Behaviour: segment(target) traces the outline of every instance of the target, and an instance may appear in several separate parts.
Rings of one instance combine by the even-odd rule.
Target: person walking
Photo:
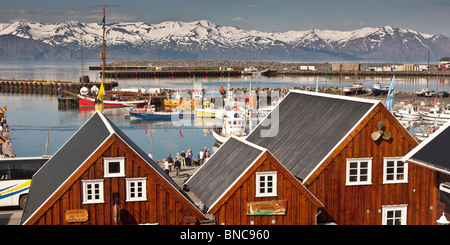
[[[179,173],[181,169],[181,163],[179,158],[178,156],[176,157],[175,158],[174,168],[176,173],[176,177],[179,177]]]
[[[181,154],[181,159],[180,157],[181,163],[182,166],[186,166],[186,155],[184,149]]]
[[[187,166],[191,166],[192,158],[193,154],[192,156],[192,150],[190,147],[187,153],[186,160],[186,164]]]
[[[199,161],[199,166],[201,166],[203,164],[204,154],[203,150],[202,148],[198,155]]]
[[[169,171],[170,173],[169,169],[169,165],[168,161],[165,161],[164,164],[164,171],[169,177]]]
[[[166,160],[169,164],[169,170],[171,173],[171,167],[173,164],[174,163],[172,158],[170,153],[169,155],[168,153],[168,156]]]

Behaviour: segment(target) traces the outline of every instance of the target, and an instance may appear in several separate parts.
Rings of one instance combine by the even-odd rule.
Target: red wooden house
[[[223,144],[220,148],[186,183],[189,187],[205,204],[209,213],[214,215],[216,224],[221,225],[313,225],[317,223],[317,217],[323,206],[270,152],[266,149],[255,145],[247,141],[232,137]]]
[[[414,139],[380,101],[301,91],[291,91],[265,119],[247,136],[246,141],[267,150],[271,156],[284,166],[323,206],[319,221],[346,225],[419,224],[435,224],[436,217],[433,190],[434,186],[433,171],[420,165],[404,163],[401,159],[418,144]],[[222,160],[224,164],[228,162],[241,161],[233,154],[228,154],[229,160]],[[200,184],[203,175],[200,171],[194,175]],[[222,151],[222,146],[211,158],[211,160]],[[187,183],[193,186],[194,179]],[[224,169],[221,174],[228,174]],[[232,224],[243,224],[237,221]],[[229,193],[223,195],[233,195]]]
[[[132,224],[154,224],[171,225],[186,224],[186,217],[195,222],[207,219],[204,215],[190,199],[166,173],[109,120],[100,112],[96,112],[55,154],[33,177],[27,203],[22,218],[22,224],[29,225],[65,225],[74,224],[97,225]]]
[[[428,169],[434,173],[430,177],[430,179],[434,184],[430,190],[435,197],[433,205],[434,209],[433,219],[439,224],[449,224],[448,221],[450,218],[450,121],[444,125],[405,156],[402,160],[409,163],[419,165]]]

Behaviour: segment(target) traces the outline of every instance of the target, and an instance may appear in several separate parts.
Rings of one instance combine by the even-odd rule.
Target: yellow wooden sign
[[[70,223],[73,222],[84,222],[88,220],[88,211],[84,209],[75,209],[71,210],[67,210],[65,216],[65,220]]]

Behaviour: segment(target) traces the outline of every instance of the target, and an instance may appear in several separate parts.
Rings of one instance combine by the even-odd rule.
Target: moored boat
[[[371,89],[372,93],[376,95],[381,94],[386,94],[389,90],[389,86],[381,85],[378,81],[373,83]]]
[[[447,111],[442,109],[444,108],[438,107],[433,107],[435,108],[431,108],[429,112],[419,112],[419,113],[423,120],[439,122],[446,122],[450,120],[450,114],[445,112]]]
[[[147,102],[147,100],[124,100],[118,99],[116,100],[104,100],[103,104],[105,109],[106,108],[112,108],[131,107],[143,107]],[[95,98],[90,97],[88,96],[78,95],[78,102],[80,107],[95,107]]]
[[[143,107],[145,108],[136,108],[132,109],[129,111],[130,117],[130,119],[138,119],[159,120],[171,120],[173,116],[178,116],[183,115],[178,111],[156,111],[154,105],[149,106],[151,107],[145,106]]]
[[[406,106],[401,109],[398,110],[393,112],[394,116],[402,120],[420,120],[421,116],[418,111],[417,109],[417,105],[413,104],[407,104]]]
[[[223,123],[222,127],[217,127],[213,128],[213,135],[217,142],[217,143],[221,144],[225,142],[227,139],[233,135],[237,137],[245,137],[249,134],[246,131],[246,122],[245,115],[232,111],[229,111],[223,118]]]
[[[354,82],[352,86],[348,86],[344,87],[343,91],[345,95],[355,94],[361,93],[363,88],[363,84],[360,82]]]

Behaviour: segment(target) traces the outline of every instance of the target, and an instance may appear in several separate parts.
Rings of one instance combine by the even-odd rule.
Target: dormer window
[[[104,177],[125,177],[125,158],[123,157],[117,157],[113,158],[104,158]]]

